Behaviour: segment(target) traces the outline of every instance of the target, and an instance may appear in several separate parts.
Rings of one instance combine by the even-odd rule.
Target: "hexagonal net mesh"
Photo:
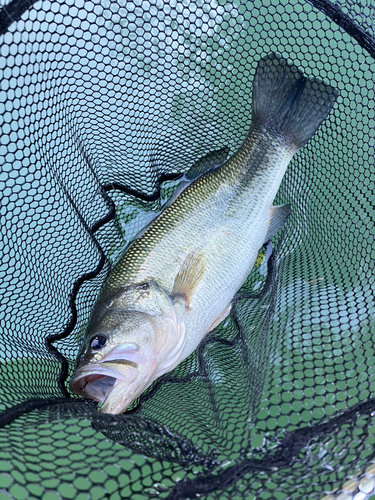
[[[375,356],[373,334],[375,330],[374,71],[373,10],[362,2],[303,1],[149,0],[48,1],[14,0],[0,9],[1,63],[1,260],[0,441],[0,498],[87,499],[151,498],[258,499],[365,499],[373,489]],[[266,267],[255,267],[233,303],[232,313],[180,366],[154,383],[122,416],[99,415],[96,403],[73,398],[67,388],[84,331],[101,284],[130,241],[160,211],[180,183],[180,174],[209,152],[226,146],[232,155],[242,143],[250,124],[252,83],[258,60],[270,52],[278,52],[301,68],[306,75],[322,78],[339,90],[338,104],[311,141],[292,159],[275,203],[290,203],[294,210],[284,230],[273,239],[273,254]]]

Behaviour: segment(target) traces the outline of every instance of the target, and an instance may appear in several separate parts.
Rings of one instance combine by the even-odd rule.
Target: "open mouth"
[[[101,362],[97,365],[93,366],[84,366],[77,370],[70,382],[70,388],[73,393],[103,403],[107,398],[114,387],[124,382],[129,383],[134,379],[138,371],[137,364],[127,360],[120,359],[118,360],[110,360],[106,362]]]
[[[74,393],[94,400],[99,402],[103,402],[115,384],[117,380],[117,378],[110,376],[96,373],[92,374],[84,375],[78,379],[75,380],[71,385],[71,389]]]

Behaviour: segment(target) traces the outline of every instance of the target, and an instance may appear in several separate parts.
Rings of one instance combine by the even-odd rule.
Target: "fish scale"
[[[196,348],[202,338],[201,329],[207,331],[216,318],[227,308],[236,291],[240,288],[254,265],[259,249],[264,242],[271,214],[269,209],[294,150],[275,137],[254,133],[250,134],[240,151],[236,154],[216,172],[208,174],[188,187],[180,196],[141,238],[135,241],[124,257],[115,267],[107,282],[107,290],[116,289],[119,285],[137,283],[153,279],[171,294],[177,273],[189,253],[199,251],[205,257],[206,267],[204,276],[198,284],[190,305],[190,310],[183,316],[188,332],[188,340],[184,353],[186,357]],[[259,172],[260,162],[266,163]],[[247,161],[245,175],[243,164]],[[251,154],[251,163],[247,160]],[[265,197],[266,186],[268,191]]]
[[[232,298],[244,283],[256,260],[260,247],[284,225],[290,213],[288,205],[273,208],[272,204],[289,163],[296,151],[308,142],[334,105],[337,95],[333,88],[317,80],[306,80],[295,66],[289,64],[279,56],[272,54],[259,61],[253,85],[253,110],[250,130],[241,148],[218,168],[208,164],[208,172],[190,184],[177,198],[132,245],[111,272],[94,309],[85,339],[77,369],[71,380],[71,389],[78,394],[85,395],[103,403],[101,411],[109,413],[121,413],[151,383],[162,374],[171,370],[196,349],[203,337],[223,320],[229,312]],[[193,169],[201,172],[201,165]]]

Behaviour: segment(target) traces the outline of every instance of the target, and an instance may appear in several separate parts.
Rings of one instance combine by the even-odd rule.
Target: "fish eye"
[[[138,285],[137,286],[138,289],[143,290],[148,290],[150,286],[149,287],[149,283],[145,282],[143,283],[142,283]]]
[[[106,343],[107,339],[105,336],[101,335],[97,335],[93,337],[92,338],[90,342],[91,348],[91,349],[96,350],[101,349]]]

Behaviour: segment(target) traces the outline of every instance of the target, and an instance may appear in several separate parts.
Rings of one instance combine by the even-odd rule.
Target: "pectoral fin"
[[[265,238],[264,243],[268,242],[283,226],[286,222],[288,218],[291,213],[291,206],[288,204],[277,206],[271,206],[271,216],[267,233]]]
[[[186,307],[188,308],[192,298],[194,291],[201,280],[205,269],[205,260],[203,254],[197,251],[195,251],[188,254],[179,271],[175,279],[173,289],[171,295],[173,299],[180,297],[184,299]]]

